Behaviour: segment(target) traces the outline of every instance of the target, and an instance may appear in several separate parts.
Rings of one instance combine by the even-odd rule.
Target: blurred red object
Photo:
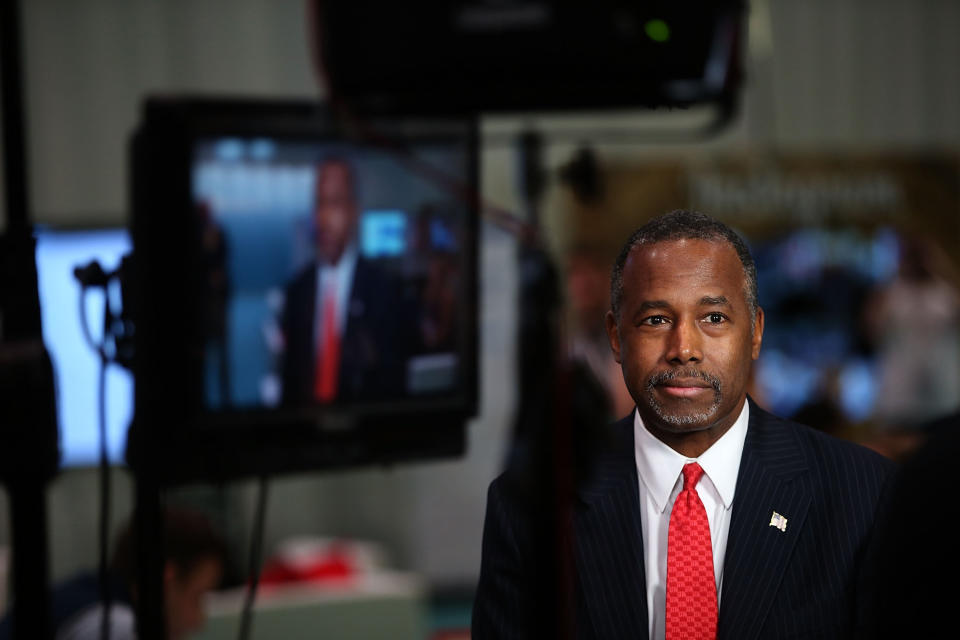
[[[355,578],[359,572],[354,556],[346,546],[334,543],[321,548],[315,548],[313,553],[280,554],[269,559],[265,564],[261,572],[260,583],[265,586],[307,582],[315,583],[342,582]]]

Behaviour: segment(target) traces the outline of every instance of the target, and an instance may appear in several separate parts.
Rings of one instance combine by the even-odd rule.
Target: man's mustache
[[[655,387],[677,379],[699,379],[706,382],[718,393],[721,387],[721,381],[719,378],[699,369],[687,368],[671,369],[659,372],[650,377],[647,384],[648,391]]]

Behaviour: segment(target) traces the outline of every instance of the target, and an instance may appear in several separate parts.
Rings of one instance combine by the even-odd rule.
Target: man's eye
[[[722,313],[716,312],[712,312],[714,313],[710,313],[706,316],[706,320],[710,323],[716,324],[724,322],[726,318]]]
[[[661,325],[667,323],[667,317],[660,315],[656,315],[645,318],[642,322],[642,324],[649,325]]]

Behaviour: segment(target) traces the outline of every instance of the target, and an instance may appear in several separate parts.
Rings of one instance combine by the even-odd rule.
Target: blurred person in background
[[[951,272],[947,259],[931,240],[919,235],[906,235],[903,239],[899,272],[889,284],[875,293],[865,307],[864,323],[877,351],[879,386],[877,395],[876,418],[883,426],[892,429],[908,429],[956,410],[960,404],[960,296],[955,285],[945,276]]]
[[[190,510],[168,507],[163,514],[164,567],[162,576],[167,640],[181,640],[202,629],[205,622],[205,595],[220,584],[226,558],[224,541],[205,516]],[[100,640],[104,615],[99,579],[96,572],[85,571],[54,587],[51,599],[51,613],[54,638],[58,640]],[[136,638],[135,608],[137,599],[138,565],[137,543],[131,520],[121,530],[116,540],[108,572],[108,587],[110,595],[109,636],[112,640],[132,640]],[[0,624],[0,640],[12,638],[13,621],[8,615]]]
[[[606,391],[612,413],[610,420],[622,417],[633,410],[634,403],[624,383],[621,369],[610,349],[605,326],[605,316],[609,306],[609,285],[610,263],[585,248],[576,248],[569,255],[566,276],[566,289],[572,324],[570,332],[570,358],[583,362]]]

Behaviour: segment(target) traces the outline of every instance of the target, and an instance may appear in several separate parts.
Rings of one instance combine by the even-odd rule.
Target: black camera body
[[[589,3],[572,0],[452,1],[415,9],[410,4],[360,0],[341,2],[313,0],[312,25],[317,45],[317,64],[330,94],[359,112],[429,114],[632,109],[639,107],[684,107],[707,103],[733,105],[741,79],[740,50],[745,40],[742,17],[747,3],[742,0],[656,0]]]

